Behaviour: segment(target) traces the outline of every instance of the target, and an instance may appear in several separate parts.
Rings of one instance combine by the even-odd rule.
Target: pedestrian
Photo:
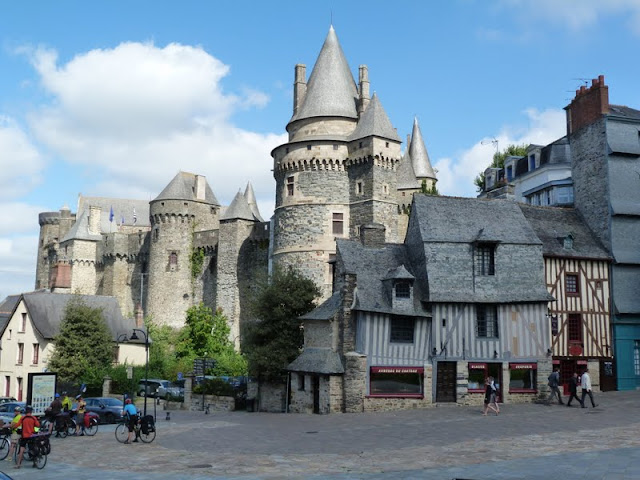
[[[574,372],[572,376],[569,381],[569,385],[570,397],[567,402],[567,407],[571,407],[571,403],[574,398],[578,401],[581,406],[584,406],[583,401],[578,398],[577,394],[578,376],[577,372]]]
[[[14,416],[11,422],[11,444],[7,460],[12,462],[14,452],[18,449],[18,445],[21,434],[21,430],[19,429],[18,424],[22,416],[22,412],[21,407],[17,406],[14,409]]]
[[[591,402],[593,408],[597,407],[592,393],[592,389],[590,377],[588,373],[588,367],[584,372],[581,377],[582,396],[581,400],[582,408],[586,408],[585,403],[585,398],[587,394],[590,398]]]
[[[484,408],[483,415],[486,416],[489,409],[493,410],[497,416],[499,413],[499,408],[497,402],[497,387],[495,386],[493,377],[489,376],[485,382],[485,389]]]
[[[558,403],[562,405],[564,404],[559,390],[560,378],[559,374],[559,370],[557,367],[553,369],[553,371],[548,378],[548,385],[550,388],[550,394],[547,400],[547,404],[548,406],[556,395],[558,399]]]
[[[22,428],[22,434],[19,442],[20,446],[17,463],[14,468],[19,469],[21,465],[25,449],[28,441],[31,436],[34,435],[36,427],[40,426],[38,419],[32,415],[32,406],[26,406],[25,411],[25,415],[21,417],[17,426]]]
[[[54,428],[54,424],[57,428],[57,422],[59,422],[59,416],[62,410],[62,404],[60,398],[60,394],[56,393],[55,392],[55,396],[49,407],[45,411],[45,416],[49,422],[48,433],[51,434]]]
[[[131,438],[138,420],[138,413],[136,407],[132,403],[131,399],[127,398],[125,401],[125,406],[122,414],[126,417],[129,431],[127,440],[123,443],[128,444],[132,443]],[[136,437],[133,441],[134,443],[138,442],[137,434]]]
[[[75,435],[84,436],[85,427],[84,422],[84,417],[86,409],[86,403],[81,395],[76,396],[77,405],[76,424],[76,428]]]

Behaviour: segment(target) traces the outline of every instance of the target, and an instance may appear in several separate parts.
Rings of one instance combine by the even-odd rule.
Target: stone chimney
[[[295,67],[294,94],[293,114],[295,115],[302,104],[304,100],[306,93],[307,89],[306,76],[306,65],[302,64],[297,64]]]
[[[566,108],[565,106],[567,123],[567,134],[570,135],[581,128],[594,122],[603,115],[609,113],[609,104],[608,87],[605,83],[604,79],[604,75],[599,75],[598,79],[593,79],[591,87],[581,86],[579,90],[576,90],[576,96]]]
[[[360,226],[360,239],[363,246],[367,247],[380,248],[385,245],[385,234],[386,228],[383,224],[374,223],[372,224],[368,224]]]
[[[98,206],[89,206],[88,233],[92,235],[101,235],[101,226],[100,228],[101,220],[101,208]]]
[[[365,65],[359,65],[359,103],[358,114],[360,117],[366,109],[370,101],[370,83],[368,77],[368,67]]]
[[[136,327],[140,329],[144,327],[144,312],[140,303],[138,303],[136,307],[135,315]]]
[[[196,200],[200,200],[204,201],[206,197],[206,177],[200,175],[196,175],[195,195],[196,199]]]

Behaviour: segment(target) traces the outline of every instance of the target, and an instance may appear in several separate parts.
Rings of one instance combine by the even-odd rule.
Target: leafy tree
[[[422,180],[421,189],[421,193],[428,195],[439,196],[440,194],[436,186],[435,181],[428,189],[427,184],[427,183],[425,179]]]
[[[244,340],[244,349],[251,375],[269,381],[279,381],[284,379],[284,368],[299,355],[304,339],[299,317],[315,308],[314,300],[320,295],[320,291],[313,281],[305,277],[298,271],[290,267],[285,270],[275,270],[270,282],[259,283],[256,295],[252,300],[252,309],[257,321],[247,327]]]
[[[526,155],[528,146],[527,144],[517,145],[511,144],[501,152],[494,153],[492,162],[488,168],[504,168],[505,159],[509,156],[514,156],[521,157]],[[483,191],[485,182],[484,170],[478,174],[474,180],[474,184],[475,184],[479,193]]]
[[[78,296],[67,303],[60,327],[60,332],[54,339],[55,349],[49,363],[49,368],[57,373],[61,381],[74,381],[79,380],[90,373],[92,378],[99,375],[100,371],[107,368],[111,365],[113,357],[113,339],[103,315],[102,309],[88,306]]]

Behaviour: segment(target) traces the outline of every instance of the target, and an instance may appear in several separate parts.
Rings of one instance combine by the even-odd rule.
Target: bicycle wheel
[[[128,426],[126,424],[122,423],[116,427],[115,432],[115,437],[118,442],[123,443],[127,440],[129,432],[128,430]]]
[[[143,443],[152,443],[156,436],[156,434],[155,430],[147,433],[146,434],[141,431],[140,429],[139,436]]]
[[[46,466],[47,460],[47,455],[42,454],[38,453],[33,459],[34,466],[38,469],[42,469]]]
[[[10,443],[5,436],[0,441],[0,461],[5,459],[7,456],[9,452],[10,448]]]
[[[95,418],[90,420],[89,425],[88,427],[85,427],[85,434],[89,436],[92,436],[96,434],[98,430],[98,423],[96,419]]]

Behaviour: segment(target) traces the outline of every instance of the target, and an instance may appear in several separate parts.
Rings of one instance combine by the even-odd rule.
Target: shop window
[[[475,251],[475,261],[476,275],[488,276],[495,275],[495,244],[476,244]]]
[[[342,213],[333,213],[332,218],[332,231],[334,235],[343,235],[344,229],[344,214]]]
[[[370,396],[416,397],[420,398],[423,397],[423,377],[424,369],[419,367],[371,367],[370,374]]]
[[[579,278],[578,274],[567,273],[565,277],[565,291],[567,295],[574,296],[579,295]]]
[[[38,343],[34,343],[33,346],[33,350],[32,363],[33,365],[37,365],[39,362],[39,345]]]
[[[520,364],[516,363],[509,363],[510,374],[509,393],[535,393],[537,390],[537,364],[533,363],[524,363]]]
[[[410,283],[406,281],[400,281],[396,283],[395,288],[395,294],[396,298],[410,298]]]
[[[468,390],[471,392],[485,392],[485,381],[488,375],[487,370],[487,363],[469,363],[468,382]]]
[[[295,177],[291,176],[287,178],[287,195],[289,196],[293,196],[294,194],[294,178]]]
[[[497,305],[479,304],[476,307],[476,331],[477,337],[492,338],[498,338],[498,332]]]
[[[392,317],[390,320],[391,325],[390,332],[390,343],[413,343],[414,339],[415,321],[413,318],[407,317]]]
[[[634,351],[634,372],[636,376],[640,376],[640,340],[635,340]]]

